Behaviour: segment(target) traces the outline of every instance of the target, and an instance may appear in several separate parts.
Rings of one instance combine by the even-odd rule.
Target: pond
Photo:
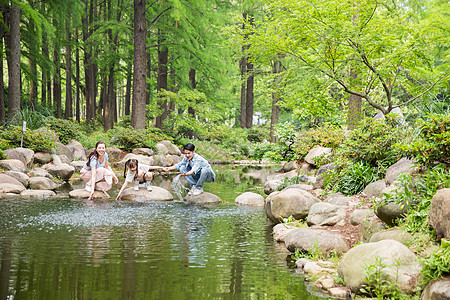
[[[254,168],[248,167],[214,166],[217,174],[217,182],[204,185],[205,191],[217,194],[225,203],[210,207],[192,205],[181,202],[137,203],[109,200],[83,201],[66,198],[33,200],[0,197],[0,299],[317,299],[321,298],[308,292],[303,279],[292,270],[288,252],[273,240],[271,225],[267,223],[264,209],[234,205],[234,199],[246,190],[263,194],[263,183],[274,168]],[[170,177],[159,176],[153,184],[170,188]],[[111,198],[117,194],[117,187],[110,191]]]

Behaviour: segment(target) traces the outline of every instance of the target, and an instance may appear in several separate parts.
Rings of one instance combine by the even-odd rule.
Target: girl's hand
[[[116,201],[120,200],[121,196],[121,194],[118,194],[116,198]]]
[[[94,191],[93,189],[89,197],[89,200],[92,200],[94,195]]]
[[[118,181],[119,181],[117,177],[117,175],[116,177],[114,174],[113,179],[116,185],[117,183],[118,185]]]

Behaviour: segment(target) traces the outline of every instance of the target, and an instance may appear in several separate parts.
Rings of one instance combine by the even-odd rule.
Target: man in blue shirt
[[[180,175],[185,177],[188,182],[192,187],[188,195],[192,195],[195,196],[200,195],[203,191],[202,187],[204,182],[215,182],[215,174],[207,160],[206,160],[201,156],[195,153],[195,147],[192,143],[188,143],[183,147],[183,151],[185,156],[181,162],[173,166],[164,168],[164,171],[174,170],[176,169],[180,171]]]

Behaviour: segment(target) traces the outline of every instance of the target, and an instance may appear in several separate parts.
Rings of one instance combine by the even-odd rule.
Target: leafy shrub
[[[311,149],[318,146],[330,148],[334,149],[340,146],[346,138],[344,132],[342,128],[338,126],[333,126],[326,124],[322,127],[316,128],[314,129],[304,130],[298,133],[297,139],[295,143],[295,148],[296,154],[298,159],[303,160]]]
[[[9,148],[9,146],[8,141],[4,140],[5,139],[0,138],[0,160],[7,159],[7,157],[3,150],[5,150]]]
[[[324,175],[324,185],[327,190],[331,190],[333,192],[340,192],[346,195],[352,195],[361,193],[368,184],[375,181],[379,179],[377,169],[372,167],[365,162],[360,161],[356,162],[349,161],[345,164],[343,166],[327,172]]]
[[[425,174],[415,174],[414,176],[407,174],[402,174],[399,178],[399,188],[391,195],[386,196],[386,202],[393,202],[401,205],[407,205],[409,210],[403,221],[403,227],[410,232],[428,232],[430,229],[428,222],[429,208],[431,204],[431,199],[436,193],[438,189],[450,187],[450,175],[446,166],[442,165],[439,165],[434,168],[430,169],[429,168]]]
[[[79,141],[82,139],[83,135],[82,136],[81,126],[77,123],[73,121],[64,119],[60,119],[53,117],[49,117],[45,120],[50,128],[51,129],[58,134],[61,143],[65,144],[69,143],[73,139]]]
[[[253,126],[253,127],[247,130],[247,137],[248,141],[253,142],[262,142],[265,140],[269,140],[270,138],[270,130],[268,127],[260,126]]]
[[[388,116],[384,119],[380,120],[366,119],[361,122],[359,127],[349,133],[349,138],[344,141],[339,149],[337,149],[336,154],[342,160],[362,161],[373,167],[385,168],[397,162],[402,157],[402,152],[394,145],[405,139],[406,132],[402,128],[397,121],[395,117]]]
[[[49,151],[50,149],[55,148],[56,138],[56,134],[52,131],[48,129],[41,129],[34,130],[26,130],[23,134],[23,147],[31,149],[35,151]],[[6,140],[9,145],[13,147],[21,147],[22,127],[14,126],[10,126],[9,128],[0,130],[0,139]]]
[[[406,152],[409,157],[413,157],[419,163],[423,165],[430,165],[437,161],[438,162],[443,162],[450,163],[450,113],[442,115],[430,115],[424,120],[419,120],[416,125],[419,129],[419,137],[410,144],[402,143],[397,145],[398,148]]]
[[[26,124],[27,129],[35,130],[45,125],[44,121],[46,116],[43,114],[30,108],[26,107],[25,107],[18,111],[9,123],[9,126],[15,126],[22,127],[24,120]]]
[[[422,280],[422,284],[425,285],[432,280],[441,278],[444,274],[449,274],[450,266],[450,242],[442,238],[441,243],[441,247],[437,250],[427,257],[421,260],[423,267],[422,271],[423,276]]]
[[[125,128],[121,127],[117,127],[108,131],[108,135],[111,136],[111,143],[121,148],[123,148],[127,151],[131,151],[135,148],[149,148],[155,150],[155,146],[156,142],[152,138],[152,133],[144,129],[136,129],[129,127]]]

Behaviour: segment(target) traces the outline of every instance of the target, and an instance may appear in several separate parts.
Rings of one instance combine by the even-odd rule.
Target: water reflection
[[[236,195],[249,190],[261,192],[264,174],[256,176],[246,176],[254,173],[232,168],[219,169],[217,182],[206,186],[205,190],[218,194],[226,203],[213,207],[194,206],[183,203],[136,203],[107,200],[97,201],[75,201],[67,198],[43,200],[24,200],[0,199],[0,258],[0,299],[14,298],[19,299],[212,299],[287,299],[292,298],[317,299],[306,291],[301,278],[295,277],[286,266],[286,252],[277,248],[273,241],[271,228],[267,225],[263,209],[232,205]],[[170,189],[170,179],[160,175],[161,184],[166,180]]]

